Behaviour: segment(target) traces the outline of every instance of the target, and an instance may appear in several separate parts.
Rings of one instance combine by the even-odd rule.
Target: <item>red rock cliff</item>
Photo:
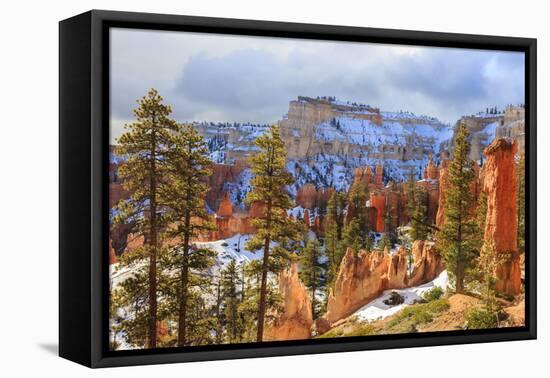
[[[515,164],[514,160],[517,147],[514,142],[504,139],[497,139],[483,151],[487,158],[484,168],[484,175],[483,190],[487,196],[487,211],[486,226],[484,234],[485,243],[493,243],[493,251],[500,256],[499,260],[503,261],[497,268],[497,276],[496,291],[512,295],[520,294],[521,282],[521,276],[517,243],[517,226],[516,189]]]

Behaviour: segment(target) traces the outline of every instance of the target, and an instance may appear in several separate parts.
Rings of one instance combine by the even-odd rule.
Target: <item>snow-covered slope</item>
[[[434,280],[422,285],[399,290],[387,290],[379,297],[366,305],[353,314],[361,320],[371,321],[385,318],[394,314],[406,307],[422,299],[422,295],[435,287],[439,287],[445,291],[448,283],[448,277],[446,269],[437,277]],[[394,291],[404,297],[404,303],[396,306],[390,306],[385,304],[384,301],[390,298],[390,294]]]
[[[341,117],[334,118],[330,121],[321,123],[317,129],[317,138],[322,141],[329,142],[338,140],[361,146],[371,146],[375,151],[378,147],[386,145],[403,146],[408,144],[416,146],[425,146],[438,152],[440,143],[452,137],[452,129],[438,121],[423,116],[419,117],[410,114],[406,117],[398,113],[392,113],[384,112],[382,116],[382,123],[379,125],[369,120],[355,118]]]
[[[236,234],[230,238],[209,242],[200,242],[194,243],[199,247],[208,248],[216,252],[218,255],[217,265],[220,267],[225,265],[234,259],[237,264],[245,263],[257,259],[261,259],[263,255],[261,251],[253,253],[245,249],[245,245],[251,235],[246,235]]]

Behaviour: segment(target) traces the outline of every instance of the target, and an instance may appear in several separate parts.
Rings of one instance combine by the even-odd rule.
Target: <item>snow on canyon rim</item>
[[[447,271],[445,270],[437,277],[431,281],[421,285],[400,290],[394,289],[387,290],[378,298],[370,302],[354,313],[358,318],[359,320],[368,321],[372,321],[385,318],[398,312],[409,305],[414,304],[415,301],[422,300],[422,295],[435,287],[439,287],[445,291],[448,283],[448,278]],[[390,299],[390,294],[395,291],[404,297],[404,303],[394,306],[385,305],[384,300]]]

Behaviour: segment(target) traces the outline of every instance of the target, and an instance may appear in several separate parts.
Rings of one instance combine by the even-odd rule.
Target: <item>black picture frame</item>
[[[536,39],[321,25],[214,18],[92,10],[59,23],[59,186],[59,352],[60,356],[89,367],[102,367],[289,355],[504,341],[535,339],[536,335],[536,63]],[[471,331],[457,331],[315,340],[268,342],[257,344],[226,345],[110,352],[107,347],[108,311],[108,210],[109,58],[108,29],[115,26],[133,28],[327,40],[515,51],[525,52],[526,159],[527,227],[526,233],[525,292],[526,308],[525,327]]]

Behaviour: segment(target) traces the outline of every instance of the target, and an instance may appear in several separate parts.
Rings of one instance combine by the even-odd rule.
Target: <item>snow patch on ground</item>
[[[217,260],[212,272],[216,272],[227,264],[233,259],[239,265],[244,264],[250,261],[261,259],[263,255],[262,251],[251,252],[245,249],[246,242],[250,239],[251,235],[245,235],[237,234],[232,237],[210,242],[195,242],[194,245],[201,248],[208,248],[216,252],[218,256]],[[135,271],[144,266],[147,262],[143,261],[135,265],[122,267],[117,263],[110,265],[110,284],[112,289],[117,287],[119,284],[133,275]]]
[[[263,255],[261,251],[251,252],[245,249],[246,242],[250,239],[251,235],[245,235],[237,234],[229,238],[210,242],[196,242],[195,245],[202,248],[208,248],[214,251],[218,254],[218,263],[223,266],[233,260],[238,264],[243,264],[253,260],[261,259]]]
[[[441,287],[445,292],[448,282],[448,277],[446,270],[433,280],[422,285],[399,290],[387,290],[378,298],[370,302],[355,313],[359,320],[368,321],[372,321],[385,318],[394,314],[417,301],[422,299],[422,295],[435,287]],[[394,291],[403,296],[405,300],[404,303],[396,306],[391,306],[384,304],[384,300],[390,299],[390,294]]]

